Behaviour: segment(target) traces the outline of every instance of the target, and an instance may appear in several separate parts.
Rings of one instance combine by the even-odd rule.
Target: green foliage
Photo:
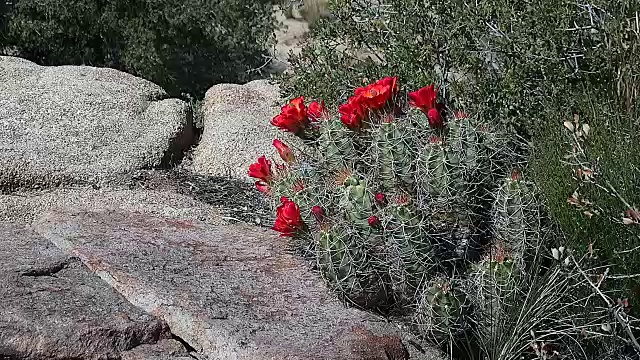
[[[625,280],[609,285],[620,291],[620,297],[633,296],[632,303],[640,302],[640,278],[632,276],[640,273],[640,227],[637,223],[622,224],[627,211],[637,211],[640,204],[640,174],[640,143],[637,72],[640,67],[640,47],[637,18],[640,2],[606,2],[598,16],[599,22],[595,28],[591,47],[584,46],[584,66],[580,72],[580,78],[572,90],[570,103],[559,107],[559,111],[546,117],[546,127],[540,131],[531,157],[536,179],[548,201],[553,216],[562,226],[572,246],[586,253],[590,247],[598,261],[612,263],[611,272],[628,276]],[[583,132],[583,124],[588,124],[590,131]],[[573,130],[562,125],[567,121]]]
[[[329,3],[333,19],[323,19],[312,32],[309,42],[301,55],[291,60],[296,74],[283,74],[283,94],[321,98],[331,103],[344,101],[350,90],[373,78],[391,74],[399,76],[402,82],[416,88],[433,82],[446,89],[449,99],[464,99],[465,106],[487,118],[489,122],[502,122],[530,136],[546,125],[549,116],[577,106],[584,83],[619,84],[618,70],[631,77],[637,66],[629,64],[621,67],[622,61],[631,61],[633,50],[627,45],[633,43],[625,29],[640,6],[639,1],[598,1],[589,5],[557,0],[517,2],[504,0],[475,2],[454,1],[438,2],[418,0],[352,1],[336,0]],[[626,88],[626,93],[632,93],[634,88]]]
[[[323,98],[329,103],[342,103],[352,89],[371,79],[386,75],[399,75],[402,82],[416,88],[434,82],[444,89],[444,96],[451,103],[481,117],[491,124],[502,124],[531,142],[532,177],[550,208],[553,221],[559,224],[574,249],[585,252],[590,243],[600,260],[615,265],[610,271],[624,275],[640,274],[639,224],[622,225],[624,211],[639,209],[640,167],[640,126],[637,102],[639,92],[640,50],[638,17],[640,1],[604,0],[578,2],[557,0],[513,1],[445,1],[399,0],[364,1],[336,0],[329,3],[334,19],[324,19],[314,29],[302,54],[292,59],[295,75],[285,74],[281,76],[283,96],[302,95],[313,98]],[[596,186],[576,180],[565,158],[572,145],[561,126],[564,121],[572,121],[575,113],[594,130],[586,143],[588,163],[594,166]],[[576,189],[600,212],[590,218],[567,201]],[[436,176],[435,183],[424,185],[446,197],[446,190],[454,187],[457,177]],[[445,168],[449,161],[442,152],[425,154],[425,161],[434,164],[433,171],[448,174]],[[612,286],[636,294],[635,303],[640,302],[640,277],[631,278]]]
[[[536,148],[532,157],[537,179],[550,204],[551,213],[563,227],[571,245],[583,253],[592,250],[592,256],[598,261],[612,264],[611,273],[631,275],[640,273],[640,225],[631,213],[640,210],[640,132],[637,124],[627,116],[606,111],[599,106],[603,113],[586,114],[576,123],[567,121],[573,128],[582,129],[583,124],[588,124],[590,132],[580,134],[565,128],[559,120],[552,132],[561,136],[549,136],[549,141]],[[640,281],[638,277],[630,276],[614,286],[622,297],[633,297],[632,303],[640,301]]]
[[[6,28],[7,16],[9,14],[10,10],[10,6],[7,2],[6,0],[0,0],[0,46],[4,46],[3,45],[5,41],[4,38],[6,32]]]
[[[196,97],[202,97],[207,88],[216,83],[244,81],[250,79],[249,69],[259,67],[265,60],[261,58],[273,33],[272,6],[270,0],[262,0],[249,2],[237,0],[212,1],[196,0],[162,2],[146,0],[125,1],[121,0],[81,0],[77,1],[31,0],[18,0],[9,18],[6,44],[17,47],[20,56],[44,65],[79,64],[111,67],[140,76],[159,84],[174,96],[189,93]]]

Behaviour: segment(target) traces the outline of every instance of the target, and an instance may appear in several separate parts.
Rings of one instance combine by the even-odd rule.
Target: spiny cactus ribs
[[[526,270],[526,250],[537,234],[536,207],[520,172],[512,169],[517,159],[506,136],[478,118],[448,109],[438,98],[438,89],[431,85],[402,97],[396,77],[387,77],[356,91],[334,116],[321,102],[312,102],[307,108],[302,97],[291,100],[272,120],[272,124],[301,138],[305,149],[292,149],[279,140],[273,142],[284,163],[274,165],[263,156],[249,168],[249,175],[257,179],[256,188],[272,199],[278,213],[274,230],[294,239],[313,255],[327,283],[347,300],[366,308],[388,311],[410,318],[422,334],[435,340],[442,341],[475,327],[492,327],[472,320],[474,308],[485,311],[494,298],[515,293],[515,287],[522,285],[518,275]],[[491,320],[500,319],[500,313],[490,313]],[[486,302],[481,306],[471,302],[479,299]]]

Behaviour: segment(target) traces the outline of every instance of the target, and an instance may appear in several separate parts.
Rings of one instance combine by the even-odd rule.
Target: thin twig
[[[602,292],[599,287],[594,284],[589,278],[587,274],[583,271],[573,255],[570,256],[578,272],[584,277],[587,282],[594,290],[607,304],[611,312],[613,312],[615,318],[620,325],[624,328],[628,335],[630,340],[638,351],[640,351],[640,345],[634,335],[627,321],[624,320],[620,314],[620,311],[615,310],[613,301]],[[604,277],[600,280],[604,279]]]

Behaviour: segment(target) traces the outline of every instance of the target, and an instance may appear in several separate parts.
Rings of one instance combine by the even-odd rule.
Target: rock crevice
[[[29,277],[48,276],[53,276],[57,273],[66,268],[69,264],[71,260],[69,259],[65,259],[63,260],[59,260],[44,267],[34,268],[23,271],[20,275]]]

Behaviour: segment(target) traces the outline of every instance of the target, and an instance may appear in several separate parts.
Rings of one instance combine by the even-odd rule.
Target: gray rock
[[[43,187],[73,183],[86,183],[91,184],[107,182],[115,176],[138,169],[160,167],[180,159],[182,151],[194,141],[190,108],[179,99],[172,99],[158,86],[150,82],[112,69],[77,66],[44,67],[16,57],[0,57],[0,191],[8,191],[23,187]]]
[[[42,191],[27,193],[16,193],[8,195],[0,195],[0,220],[22,223],[29,223],[42,214],[46,212],[75,209],[104,210],[123,210],[147,213],[170,218],[200,220],[210,223],[220,224],[224,222],[220,213],[216,208],[195,200],[191,197],[164,190],[116,190],[112,189],[104,190],[96,190],[85,188],[77,189],[57,189],[50,191]]]
[[[279,113],[281,107],[278,86],[269,84],[268,80],[255,80],[244,85],[228,84],[218,84],[207,91],[203,105],[204,115],[204,130],[199,144],[193,154],[193,161],[189,168],[196,173],[204,175],[230,176],[240,179],[249,179],[247,175],[248,167],[261,155],[280,160],[277,153],[272,145],[274,139],[279,138],[292,147],[299,146],[299,142],[293,136],[282,132],[270,124],[271,119]]]
[[[111,185],[107,188],[95,189],[93,187],[79,186],[69,189],[50,189],[35,191],[20,191],[4,195],[0,194],[0,220],[28,223],[44,212],[60,209],[123,210],[143,212],[172,218],[198,220],[213,224],[242,221],[254,224],[269,224],[273,222],[274,214],[263,196],[250,184],[233,178],[201,176],[172,169],[170,170],[156,170],[138,171],[120,185]]]
[[[374,360],[407,359],[410,351],[413,359],[442,359],[433,349],[420,354],[406,341],[407,335],[397,327],[373,315],[345,307],[328,294],[324,286],[297,256],[287,251],[287,241],[276,236],[273,232],[246,225],[212,226],[194,221],[182,221],[130,212],[70,212],[59,211],[46,214],[33,224],[37,231],[67,253],[76,255],[88,267],[135,305],[165,320],[172,330],[205,358],[233,360],[300,359],[336,360],[365,359]]]
[[[193,359],[182,344],[176,340],[166,339],[167,340],[162,340],[155,344],[144,344],[137,347],[132,350],[121,353],[122,360],[193,360]]]
[[[276,44],[272,52],[274,60],[271,66],[271,71],[275,73],[282,72],[290,70],[290,65],[288,61],[291,54],[298,55],[301,53],[305,37],[309,31],[309,23],[303,20],[287,18],[282,10],[279,9],[274,12],[276,19],[280,26],[275,32]]]
[[[135,308],[99,278],[87,271],[80,261],[65,254],[46,240],[24,227],[8,223],[0,223],[0,313],[0,358],[31,359],[118,359],[121,352],[132,349],[141,344],[154,343],[170,334],[165,323]]]

